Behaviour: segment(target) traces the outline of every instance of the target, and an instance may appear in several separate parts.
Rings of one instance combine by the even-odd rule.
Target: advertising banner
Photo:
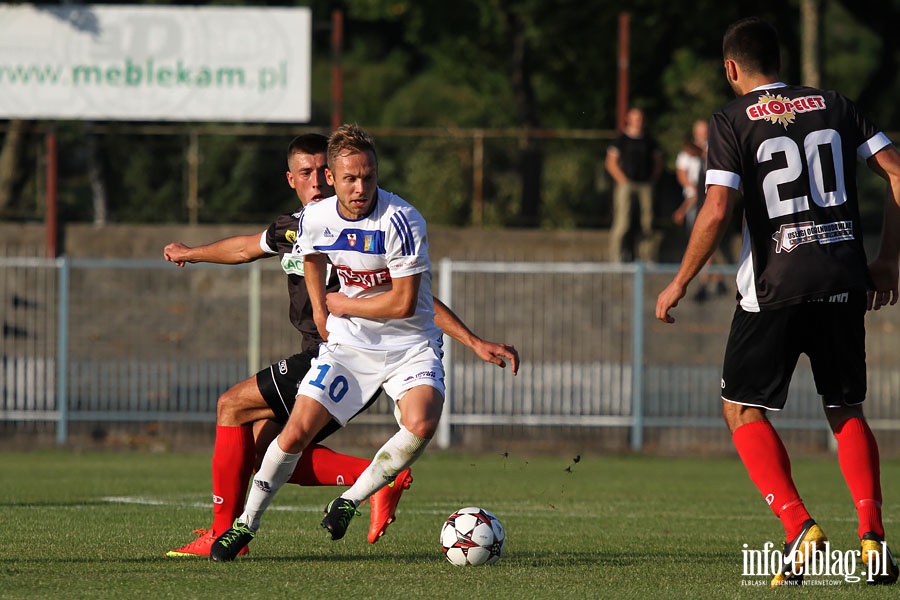
[[[307,8],[194,7],[59,5],[0,5],[0,118],[177,121],[275,122],[296,123],[310,121],[311,11]]]

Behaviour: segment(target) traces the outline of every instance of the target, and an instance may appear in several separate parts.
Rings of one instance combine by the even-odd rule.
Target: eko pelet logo
[[[845,583],[856,583],[864,580],[870,584],[880,577],[887,576],[891,567],[884,558],[890,555],[885,542],[881,542],[878,551],[870,550],[864,558],[861,550],[851,550],[843,551],[832,547],[830,540],[821,543],[811,542],[801,550],[795,550],[790,558],[789,567],[785,567],[784,573],[802,577],[802,585],[827,586],[836,586]],[[747,543],[742,545],[742,586],[757,586],[768,585],[769,580],[782,570],[784,564],[782,551],[773,542],[766,542],[761,549],[751,549]],[[751,579],[757,577],[766,579]]]
[[[812,95],[794,99],[787,98],[780,95],[774,95],[767,93],[759,97],[758,102],[748,107],[745,112],[751,121],[766,120],[773,124],[780,124],[786,129],[788,125],[794,122],[797,114],[807,112],[826,109],[824,98],[820,95]]]

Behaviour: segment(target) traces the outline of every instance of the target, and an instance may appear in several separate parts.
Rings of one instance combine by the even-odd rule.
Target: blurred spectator
[[[643,260],[654,261],[652,246],[653,222],[653,188],[663,171],[664,165],[661,151],[654,138],[645,131],[643,110],[631,107],[626,114],[623,131],[614,141],[607,151],[605,167],[616,182],[613,199],[613,212],[610,236],[610,261],[621,262],[627,258],[622,244],[631,226],[632,197],[637,195],[640,211],[640,236],[637,255]]]
[[[697,120],[693,125],[691,135],[676,157],[676,177],[683,190],[683,201],[673,214],[672,219],[676,224],[685,226],[688,238],[697,214],[705,196],[705,181],[708,134],[708,123],[704,120]],[[706,267],[699,278],[700,285],[693,298],[699,302],[706,301],[711,291],[722,296],[727,290],[721,274],[710,273]],[[718,262],[723,262],[720,250],[717,249],[705,266]]]

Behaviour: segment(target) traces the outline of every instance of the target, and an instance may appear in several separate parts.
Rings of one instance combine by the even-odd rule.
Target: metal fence
[[[127,260],[0,258],[3,335],[0,345],[0,428],[31,422],[53,423],[59,444],[67,443],[70,422],[214,422],[217,396],[261,367],[296,351],[300,340],[288,321],[284,278],[275,260],[237,267],[191,265],[182,270],[160,260]],[[714,295],[702,303],[686,298],[674,312],[678,323],[666,326],[653,318],[656,296],[672,275],[673,267],[641,264],[472,262],[443,260],[436,267],[436,292],[481,337],[515,344],[524,360],[518,377],[483,362],[457,343],[446,343],[447,399],[438,440],[440,447],[451,447],[461,430],[502,426],[530,428],[614,428],[628,432],[627,445],[636,451],[645,447],[647,433],[667,429],[723,429],[718,398],[721,357],[734,305],[733,293]],[[896,334],[899,312],[893,307],[868,315],[869,393],[866,410],[875,429],[900,431],[900,408],[892,400],[900,388]],[[808,365],[802,361],[791,387],[788,408],[777,417],[780,429],[819,429],[825,425]],[[385,399],[358,420],[374,424],[392,423],[392,403]]]

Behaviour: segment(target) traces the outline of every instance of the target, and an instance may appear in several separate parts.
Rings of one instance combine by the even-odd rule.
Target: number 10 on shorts
[[[321,364],[316,367],[317,373],[315,378],[309,381],[309,384],[321,390],[327,391],[329,397],[332,402],[338,403],[343,399],[349,388],[349,384],[347,380],[343,375],[339,375],[333,378],[329,385],[326,386],[325,381],[328,372],[332,369],[332,365],[326,364]]]

